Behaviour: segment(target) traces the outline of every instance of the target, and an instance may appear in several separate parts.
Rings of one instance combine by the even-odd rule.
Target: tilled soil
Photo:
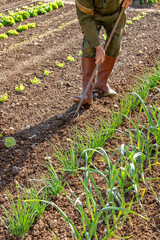
[[[60,146],[66,146],[66,139],[68,135],[68,130],[76,125],[86,128],[86,122],[94,124],[98,121],[99,116],[107,120],[112,108],[116,109],[119,105],[120,100],[118,96],[112,99],[96,92],[94,94],[94,102],[92,106],[88,108],[82,108],[78,119],[74,118],[72,112],[76,110],[77,105],[72,103],[73,97],[81,92],[81,80],[82,76],[80,67],[81,59],[77,54],[81,49],[82,36],[75,12],[75,6],[70,4],[65,4],[65,6],[46,14],[25,20],[23,24],[30,22],[35,22],[37,27],[21,33],[17,36],[10,37],[5,40],[1,40],[0,51],[0,94],[8,92],[8,100],[0,105],[0,132],[4,136],[14,136],[17,142],[16,146],[10,149],[5,148],[2,141],[0,145],[0,203],[6,206],[8,202],[6,191],[7,188],[15,195],[15,179],[21,184],[26,184],[27,179],[40,178],[45,170],[42,166],[46,155],[52,156],[53,149],[48,140],[53,144]],[[147,12],[146,16],[128,26],[126,35],[123,41],[122,50],[117,60],[112,75],[109,80],[110,86],[120,94],[127,93],[131,91],[134,84],[137,80],[136,76],[142,76],[142,72],[147,68],[151,68],[156,65],[156,61],[160,56],[160,13],[159,6],[151,10],[149,9],[130,8],[127,12],[128,20],[132,19],[143,11]],[[143,204],[147,214],[149,221],[145,221],[135,216],[131,217],[132,225],[128,220],[118,232],[119,236],[131,236],[131,239],[160,239],[160,226],[159,207],[152,193],[148,190]],[[61,239],[72,239],[68,225],[62,220],[54,208],[51,207],[46,210],[44,214],[32,227],[25,239],[54,239],[49,230],[50,228]],[[69,216],[80,227],[80,217],[76,211],[71,207],[63,194],[55,201]],[[7,232],[7,231],[0,222],[0,239],[18,239]],[[78,193],[82,192],[82,187],[76,177],[72,178],[68,177],[69,182]],[[120,145],[122,140],[110,139],[106,146],[107,147]],[[22,82],[26,89],[18,95],[15,91],[15,86],[20,84]],[[32,85],[29,80],[35,77],[39,78],[42,82],[38,85]],[[0,33],[6,32],[10,29],[15,29],[19,25],[18,23],[12,27],[7,27],[0,29]],[[152,186],[157,193],[160,191],[159,186],[159,181],[152,182]],[[160,177],[160,169],[156,167],[152,173],[152,177]],[[65,66],[61,68],[56,67],[56,61],[65,62]],[[67,59],[67,55],[72,55],[76,61],[70,63]],[[46,69],[52,71],[48,77],[43,77],[43,73]],[[4,5],[8,7],[13,6],[13,3]],[[136,119],[137,113],[135,110],[134,116]],[[127,127],[127,122],[122,127]]]

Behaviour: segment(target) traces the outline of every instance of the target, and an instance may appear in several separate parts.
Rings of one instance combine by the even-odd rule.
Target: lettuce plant
[[[20,32],[27,30],[28,30],[28,26],[26,25],[20,25],[17,27],[17,31]]]
[[[28,13],[30,14],[30,17],[36,17],[38,14],[36,9],[28,9]]]
[[[19,22],[23,21],[23,18],[21,14],[17,13],[15,13],[12,17],[14,18],[15,22]]]
[[[19,11],[19,14],[24,18],[22,19],[26,19],[30,17],[30,16],[29,12],[25,11]]]
[[[25,88],[23,84],[21,82],[19,86],[15,86],[15,90],[18,92],[22,92]]]
[[[1,22],[4,26],[11,25],[11,26],[15,24],[15,21],[13,17],[11,16],[2,16],[1,18]]]
[[[1,22],[0,24],[0,28],[4,27],[4,26]]]
[[[8,98],[8,95],[6,91],[5,94],[0,95],[0,100],[1,102],[5,102]]]
[[[38,6],[37,8],[37,12],[38,16],[40,14],[44,14],[48,11],[44,10],[46,9],[41,6]]]
[[[30,79],[31,84],[35,85],[33,84],[39,84],[40,83],[40,79],[39,79],[35,77],[34,79]]]
[[[128,25],[132,24],[132,21],[131,20],[127,20],[126,23],[126,24],[130,24]]]
[[[36,24],[34,23],[29,23],[27,24],[28,28],[28,29],[33,28],[37,27],[36,26]]]
[[[48,4],[45,6],[45,10],[48,12],[52,11],[53,7],[52,9],[52,4]]]
[[[57,61],[56,60],[56,65],[60,68],[61,68],[65,66],[65,63],[64,62],[60,63]]]
[[[56,1],[56,2],[58,6],[59,7],[63,7],[64,5],[62,1],[63,0],[58,0],[60,1]]]
[[[73,62],[75,61],[73,57],[70,55],[68,57],[67,55],[67,60]]]
[[[0,34],[0,39],[5,39],[9,37],[4,33],[5,34]]]
[[[10,30],[6,33],[10,36],[15,35],[19,35],[19,33],[15,30],[11,30],[13,29]]]
[[[51,3],[52,5],[52,9],[57,9],[58,8],[58,4],[55,2]]]
[[[5,146],[8,147],[12,147],[16,145],[16,141],[15,138],[11,137],[7,137],[3,140],[0,140],[2,142],[4,142]],[[0,134],[0,139],[2,136],[2,134]]]
[[[82,51],[81,50],[78,52],[78,56],[81,56],[82,55]]]
[[[51,74],[51,72],[47,70],[45,70],[43,74],[43,76],[49,76],[47,75]]]

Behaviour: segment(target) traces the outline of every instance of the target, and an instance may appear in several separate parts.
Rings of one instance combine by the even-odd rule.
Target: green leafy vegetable
[[[0,96],[0,100],[1,102],[5,102],[8,98],[8,95],[6,91],[5,94],[1,95]]]
[[[18,88],[18,86],[15,86],[15,90],[18,92],[22,92],[25,88],[23,84],[21,82]]]

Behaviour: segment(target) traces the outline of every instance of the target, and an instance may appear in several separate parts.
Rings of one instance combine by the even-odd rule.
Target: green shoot
[[[5,146],[8,147],[12,147],[16,145],[16,141],[15,138],[11,137],[6,137],[5,140]]]
[[[126,24],[130,24],[128,25],[132,24],[132,21],[131,20],[127,20],[126,23]]]
[[[81,56],[82,55],[82,51],[81,50],[78,52],[78,56]]]
[[[45,70],[43,74],[43,76],[49,76],[47,75],[51,74],[51,72],[47,70]]]
[[[145,12],[141,12],[142,16],[144,16],[148,14]]]
[[[68,57],[67,55],[67,60],[73,62],[75,61],[73,57],[70,55]]]
[[[25,88],[23,84],[21,82],[18,88],[18,86],[15,86],[15,90],[18,92],[22,92]]]
[[[39,81],[41,80],[35,77],[33,78],[35,79],[30,79],[31,84],[35,85],[36,84],[40,84],[41,81]]]
[[[10,147],[12,147],[16,145],[16,141],[15,138],[11,137],[7,137],[3,140],[0,140],[0,141],[5,143],[5,146],[9,148]],[[2,137],[2,134],[0,134],[0,137]]]
[[[61,68],[65,66],[65,62],[59,63],[61,62],[56,61],[56,65],[60,68]]]
[[[6,93],[2,95],[0,95],[0,102],[4,102],[8,99],[8,95],[6,91]]]

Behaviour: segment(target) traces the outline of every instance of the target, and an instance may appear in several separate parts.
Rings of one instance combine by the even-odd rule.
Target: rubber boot
[[[95,64],[95,58],[82,58],[82,71],[83,75],[82,82],[83,91],[80,96],[78,96],[74,97],[73,101],[77,103],[79,103],[84,92],[87,86],[92,74],[94,70],[96,65]],[[83,104],[91,104],[93,100],[93,86],[95,81],[94,79],[83,101]]]
[[[112,71],[114,64],[116,60],[116,58],[107,56],[106,54],[105,56],[105,60],[100,66],[98,72],[98,77],[97,81],[95,85],[95,89],[104,93],[113,95],[117,94],[114,90],[110,88],[109,84],[106,82],[108,82],[108,78],[110,74]]]

